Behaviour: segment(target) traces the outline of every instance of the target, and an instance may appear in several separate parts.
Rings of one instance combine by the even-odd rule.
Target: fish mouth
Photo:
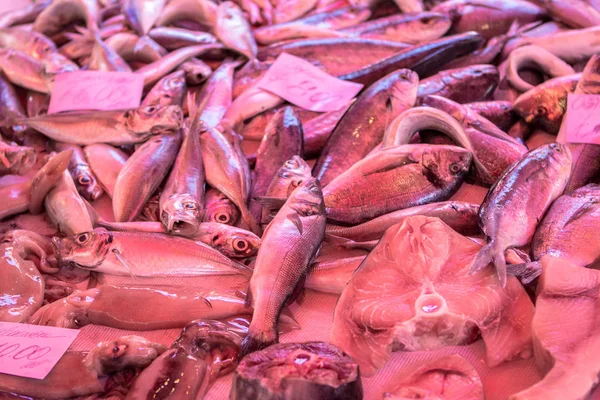
[[[173,214],[175,215],[167,214],[163,219],[168,232],[173,233],[180,235],[187,236],[191,236],[195,234],[198,230],[199,223],[195,218],[185,215]]]

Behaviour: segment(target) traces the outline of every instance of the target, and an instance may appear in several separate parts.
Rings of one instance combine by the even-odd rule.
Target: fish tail
[[[242,341],[240,353],[240,359],[247,355],[251,353],[268,347],[278,342],[278,336],[276,332],[274,333],[261,332],[260,334],[256,335],[249,333],[243,341]]]
[[[541,261],[536,261],[532,262],[526,263],[507,265],[507,273],[518,277],[523,284],[526,285],[530,283],[540,275],[542,271],[541,265]]]
[[[241,217],[242,223],[246,226],[244,227],[260,237],[262,234],[262,230],[254,217],[246,205],[239,207],[241,213]]]

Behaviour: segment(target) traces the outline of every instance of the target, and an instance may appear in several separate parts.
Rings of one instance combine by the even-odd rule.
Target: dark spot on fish
[[[108,234],[108,238],[107,236],[105,243],[108,244],[112,243],[114,238],[112,234]]]

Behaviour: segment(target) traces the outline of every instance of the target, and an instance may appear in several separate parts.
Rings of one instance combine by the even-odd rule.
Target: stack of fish
[[[86,354],[69,350],[43,381],[0,373],[0,392],[36,398],[101,397],[202,399],[218,377],[234,373],[230,399],[374,399],[360,381],[385,367],[393,352],[427,351],[484,341],[487,369],[520,358],[534,358],[543,379],[529,389],[511,394],[511,399],[583,399],[597,385],[600,365],[589,357],[600,349],[600,274],[593,268],[600,255],[600,132],[593,123],[600,86],[600,2],[579,0],[233,0],[37,0],[21,8],[0,13],[0,250],[0,321],[79,328],[90,324],[137,331],[184,329],[169,348],[138,336],[112,337]],[[282,54],[295,56],[337,79],[363,85],[355,99],[323,112],[305,109],[262,87],[261,81]],[[425,362],[384,390],[387,398],[491,399],[478,374],[482,368],[454,354]],[[121,72],[144,82],[139,106],[131,108],[51,111],[58,78],[79,71]],[[339,295],[328,342],[279,343],[280,336],[300,327],[287,306],[301,307],[305,289]],[[221,274],[242,283],[199,288],[194,282]],[[587,95],[586,112],[567,114],[568,96]]]

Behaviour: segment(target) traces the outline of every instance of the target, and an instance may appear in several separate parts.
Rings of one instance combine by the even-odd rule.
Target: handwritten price
[[[46,359],[36,362],[35,361],[47,355],[51,351],[51,347],[45,346],[44,348],[37,345],[31,345],[19,350],[22,346],[17,343],[9,344],[11,343],[0,344],[0,359],[6,356],[12,355],[12,360],[21,360],[26,358],[27,360],[32,362],[20,366],[20,368],[33,368],[50,361]]]
[[[362,88],[361,84],[340,80],[315,67],[307,61],[282,52],[258,84],[259,87],[275,94],[296,105],[312,111],[335,111],[346,105]]]
[[[139,107],[143,86],[143,77],[137,74],[124,72],[74,71],[74,72],[61,74],[56,77],[50,102],[49,113],[53,113],[71,110],[115,110]]]
[[[566,141],[569,143],[583,143],[600,144],[600,119],[598,111],[600,111],[600,96],[583,94],[569,94],[567,105],[567,126]]]

